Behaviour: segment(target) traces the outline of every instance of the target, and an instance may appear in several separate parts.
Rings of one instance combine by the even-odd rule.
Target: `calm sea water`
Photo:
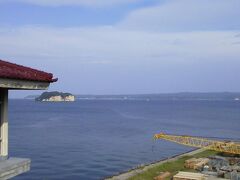
[[[240,102],[236,101],[124,101],[105,101],[101,100],[95,101],[84,100],[71,103],[41,103],[28,100],[10,100],[9,120],[10,122],[10,156],[31,158],[32,162],[31,171],[16,178],[16,180],[53,180],[58,179],[75,180],[94,180],[103,178],[129,169],[140,164],[147,163],[188,151],[191,148],[160,140],[153,143],[152,138],[155,133],[162,132],[200,136],[209,136],[233,138],[236,139],[240,137]]]

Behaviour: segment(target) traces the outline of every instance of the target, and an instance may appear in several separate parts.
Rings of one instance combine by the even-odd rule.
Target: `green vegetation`
[[[200,153],[190,156],[184,156],[175,161],[171,162],[167,162],[162,164],[158,166],[156,166],[144,172],[133,177],[129,178],[129,180],[153,180],[153,178],[157,176],[162,172],[166,172],[166,171],[170,172],[173,177],[179,171],[183,171],[194,172],[194,170],[185,168],[184,165],[185,160],[195,157],[195,158],[206,157],[217,154],[217,152],[207,150]],[[172,178],[170,177],[165,179],[169,180]]]
[[[56,91],[52,91],[54,92],[45,92],[40,95],[40,96],[35,99],[37,101],[43,101],[44,99],[48,99],[52,97],[53,96],[62,96],[60,97],[64,98],[68,96],[69,96],[73,95],[69,93],[64,93]]]

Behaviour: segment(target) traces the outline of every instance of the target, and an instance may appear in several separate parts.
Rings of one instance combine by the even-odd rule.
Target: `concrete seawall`
[[[204,151],[204,149],[199,149],[195,150],[178,155],[174,156],[170,158],[164,159],[157,162],[146,165],[141,166],[136,168],[123,173],[118,174],[120,175],[115,175],[111,177],[105,178],[105,180],[126,180],[138,174],[140,174],[156,166],[158,166],[162,164],[167,162],[171,162],[175,161],[184,156],[189,156],[194,155],[200,153]]]

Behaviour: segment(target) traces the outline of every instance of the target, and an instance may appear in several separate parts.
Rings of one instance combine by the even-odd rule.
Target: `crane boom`
[[[240,144],[236,142],[232,142],[228,141],[229,142],[211,140],[209,139],[198,137],[186,136],[176,135],[172,135],[161,133],[159,134],[155,134],[154,139],[162,139],[174,142],[180,144],[193,147],[201,148],[223,152],[240,155]]]

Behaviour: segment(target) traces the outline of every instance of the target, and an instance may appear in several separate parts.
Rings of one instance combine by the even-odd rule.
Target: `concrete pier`
[[[30,170],[31,159],[17,158],[8,158],[10,159],[0,161],[0,180],[6,180],[14,177]]]

